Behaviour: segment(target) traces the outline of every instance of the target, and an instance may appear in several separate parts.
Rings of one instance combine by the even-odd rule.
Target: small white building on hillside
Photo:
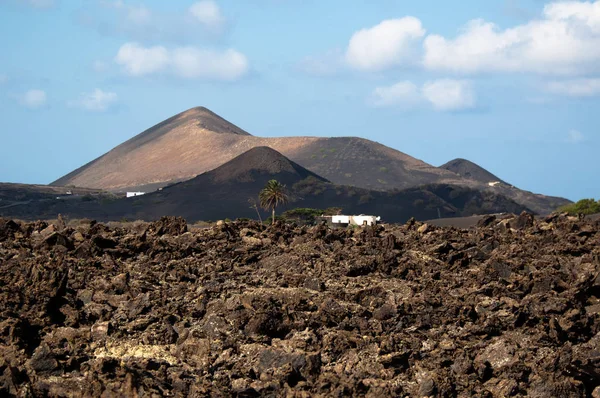
[[[126,192],[126,197],[128,198],[138,196],[140,196],[145,194],[145,192]]]

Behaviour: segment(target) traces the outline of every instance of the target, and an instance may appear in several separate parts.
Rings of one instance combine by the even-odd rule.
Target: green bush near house
[[[285,211],[281,216],[281,220],[288,222],[294,221],[299,223],[314,224],[317,222],[318,217],[325,216],[336,215],[341,214],[343,208],[335,207],[331,207],[324,210],[323,209],[309,208],[297,208]]]

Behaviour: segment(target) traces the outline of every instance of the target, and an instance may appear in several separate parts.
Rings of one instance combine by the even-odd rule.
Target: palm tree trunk
[[[272,211],[272,224],[276,223],[275,222],[275,209],[273,206]]]
[[[258,209],[258,207],[255,203],[254,207],[257,213],[257,215],[259,219],[260,224],[262,224],[262,219],[260,213]]]

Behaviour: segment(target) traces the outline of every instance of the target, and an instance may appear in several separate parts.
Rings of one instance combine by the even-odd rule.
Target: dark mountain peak
[[[480,166],[466,159],[460,158],[456,158],[439,167],[442,169],[448,170],[461,176],[467,178],[483,183],[500,182],[506,184],[503,180],[488,171]]]
[[[277,151],[269,147],[263,146],[258,146],[247,151],[221,166],[207,173],[211,175],[214,181],[222,182],[229,181],[243,181],[245,182],[254,181],[258,175],[270,175],[274,177],[279,176],[284,180],[297,182],[296,181],[309,177],[313,177],[322,181],[328,181],[323,178],[292,161]]]

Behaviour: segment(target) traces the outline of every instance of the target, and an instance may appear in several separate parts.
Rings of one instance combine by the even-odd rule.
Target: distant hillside
[[[480,166],[466,159],[457,158],[446,163],[439,168],[448,170],[457,174],[460,176],[474,180],[485,184],[497,182],[506,184],[507,183]]]
[[[95,189],[71,187],[58,187],[42,185],[7,183],[0,183],[0,217],[9,217],[27,220],[46,219],[56,218],[59,213],[67,214],[72,212],[86,218],[85,214],[88,209],[93,217],[98,213],[98,204],[101,202],[114,201],[117,197],[111,193]]]
[[[250,150],[214,170],[202,174],[190,180],[174,184],[161,190],[138,197],[118,200],[103,198],[93,199],[40,201],[21,208],[13,207],[4,212],[0,211],[0,216],[10,216],[16,214],[25,219],[44,218],[55,218],[57,213],[72,217],[95,218],[99,220],[141,219],[150,220],[166,215],[184,216],[189,221],[247,217],[256,219],[256,210],[250,205],[269,179],[275,179],[287,185],[291,201],[287,206],[282,206],[278,211],[299,207],[323,208],[340,207],[347,213],[380,215],[386,222],[403,222],[412,217],[423,219],[503,212],[520,212],[528,209],[501,195],[448,184],[433,184],[401,190],[385,192],[349,186],[336,185],[295,163],[276,151],[266,147],[258,147]],[[262,211],[264,218],[269,215]]]
[[[537,194],[517,188],[506,182],[482,167],[468,160],[459,158],[450,161],[439,168],[450,171],[461,177],[476,183],[472,187],[492,192],[509,198],[528,207],[538,214],[546,214],[572,202],[567,199]]]
[[[561,198],[553,198],[522,191],[507,184],[502,187],[488,185],[490,178],[497,182],[497,177],[474,164],[460,159],[438,168],[399,151],[366,139],[355,137],[294,137],[262,138],[251,135],[204,108],[194,108],[175,116],[147,130],[113,149],[97,159],[57,180],[52,185],[69,185],[91,187],[114,191],[138,190],[148,192],[175,183],[191,179],[203,173],[217,168],[252,148],[264,146],[272,148],[302,166],[338,185],[347,185],[374,190],[386,191],[416,187],[426,184],[447,184],[463,186],[478,190],[488,190],[508,197],[538,213],[549,213],[557,207],[571,203]]]
[[[437,168],[404,153],[375,142],[361,138],[353,137],[336,137],[334,138],[322,138],[299,147],[295,150],[282,153],[307,168],[337,184],[350,185],[377,190],[402,189],[432,183],[459,183],[463,180],[453,173]]]

